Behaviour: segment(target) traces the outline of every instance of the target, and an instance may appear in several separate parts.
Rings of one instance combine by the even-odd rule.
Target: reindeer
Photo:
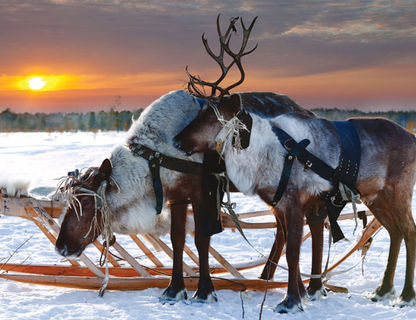
[[[207,100],[207,104],[197,117],[179,134],[174,138],[176,147],[187,155],[204,152],[219,152],[225,163],[227,173],[232,183],[242,192],[248,195],[257,194],[269,205],[280,222],[283,218],[287,234],[287,244],[286,257],[289,268],[289,283],[286,297],[276,306],[275,311],[283,313],[303,310],[302,299],[305,295],[305,288],[300,280],[299,255],[304,217],[311,218],[311,207],[322,205],[322,195],[337,187],[331,179],[326,179],[314,172],[314,163],[302,163],[296,160],[297,155],[291,156],[291,148],[300,148],[299,158],[306,151],[317,157],[331,170],[338,168],[341,151],[341,138],[338,134],[334,123],[325,119],[297,113],[288,113],[266,117],[262,114],[246,107],[238,94],[229,95],[227,89],[216,88],[217,83],[208,83],[190,75],[190,89],[196,88],[200,85],[210,86],[221,93],[217,96],[202,96],[202,90],[193,90],[194,94]],[[358,137],[361,150],[361,158],[355,186],[350,187],[359,191],[362,200],[387,230],[390,236],[390,250],[387,265],[381,285],[374,292],[371,299],[376,301],[389,298],[394,295],[393,279],[401,242],[403,238],[406,245],[406,277],[403,291],[394,303],[398,306],[412,305],[416,302],[413,284],[415,259],[416,227],[412,217],[411,206],[412,193],[416,177],[416,138],[404,129],[391,121],[379,118],[375,119],[358,118],[349,120],[348,125],[353,127]],[[281,191],[281,199],[277,202],[275,198],[280,181],[286,179],[281,175],[287,158],[294,162],[286,188]],[[322,254],[322,242],[316,241],[314,245],[314,262],[320,269]],[[248,147],[243,147],[238,143],[240,133],[248,128],[250,126],[250,139]],[[321,279],[312,279],[315,293],[322,285]],[[312,227],[318,229],[315,234],[321,233],[321,224],[316,224]],[[237,62],[243,80],[245,75],[241,65]],[[287,138],[280,141],[283,135]]]
[[[171,237],[174,254],[172,278],[169,286],[162,295],[161,301],[173,302],[187,298],[184,284],[182,261],[185,236],[186,211],[189,201],[193,206],[195,226],[195,242],[199,254],[200,268],[198,289],[192,299],[202,302],[216,301],[217,299],[209,273],[208,260],[208,251],[210,236],[200,228],[208,221],[208,226],[217,225],[216,199],[208,197],[201,182],[213,164],[203,162],[202,153],[186,157],[173,146],[172,138],[188,125],[198,114],[201,108],[201,100],[181,90],[166,94],[151,104],[131,127],[125,146],[116,147],[109,158],[104,160],[100,167],[91,167],[77,177],[69,177],[64,187],[72,200],[62,221],[61,229],[56,245],[57,252],[65,256],[78,255],[102,233],[109,243],[113,232],[125,234],[148,233],[164,233],[169,226],[169,212],[171,221],[170,226]],[[251,92],[241,94],[242,100],[247,107],[262,113],[275,116],[287,112],[298,112],[306,115],[313,116],[310,112],[300,107],[288,97],[271,93]],[[220,55],[214,59],[224,68],[222,57],[225,51],[229,51],[228,43],[237,19],[232,19],[226,33],[222,35],[218,16],[217,25],[221,49]],[[160,164],[160,190],[156,191],[149,164],[156,155],[168,162]],[[255,19],[247,30],[241,20],[244,32],[241,50],[241,56],[248,54],[245,50]],[[281,247],[285,243],[278,240],[283,237],[282,228],[272,250],[270,261],[276,262],[281,253],[276,254],[276,247]],[[189,166],[194,168],[194,173],[173,171],[171,164],[180,161],[182,168]],[[156,207],[160,204],[156,192],[163,191],[164,206],[159,215]],[[272,277],[275,265],[269,262],[263,272],[264,276]],[[203,35],[203,42],[208,54],[214,56]],[[207,153],[204,159],[211,159],[215,153]],[[232,61],[229,69],[237,61]]]

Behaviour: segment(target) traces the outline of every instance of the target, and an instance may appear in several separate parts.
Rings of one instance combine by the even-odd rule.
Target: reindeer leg
[[[416,228],[413,219],[402,225],[403,230],[402,231],[404,235],[404,239],[406,247],[406,271],[405,282],[403,290],[397,301],[395,303],[396,305],[401,307],[407,305],[412,305],[416,304],[415,291],[413,286],[414,280],[415,259],[416,241]]]
[[[371,296],[371,301],[375,302],[387,299],[392,297],[395,295],[394,282],[394,276],[401,244],[402,238],[399,233],[397,229],[386,227],[387,230],[390,236],[390,244],[389,255],[387,265],[384,274],[382,282],[380,285]]]
[[[416,297],[414,287],[413,288],[414,278],[415,261],[416,253],[416,227],[412,216],[411,203],[411,191],[408,196],[409,200],[405,205],[402,201],[403,207],[399,207],[400,224],[398,224],[398,228],[404,240],[406,248],[406,266],[405,283],[402,292],[398,298],[394,303],[395,306],[403,307],[409,305],[416,305]]]
[[[164,303],[165,302],[173,303],[182,300],[186,300],[187,296],[183,276],[183,252],[186,234],[185,232],[186,216],[187,204],[175,205],[171,207],[171,239],[173,250],[173,267],[171,280],[169,286],[163,293],[159,300]]]
[[[198,302],[216,302],[218,301],[212,281],[209,272],[209,254],[210,236],[206,236],[202,233],[201,226],[200,218],[200,213],[202,202],[199,197],[193,197],[192,201],[192,205],[194,210],[195,230],[195,244],[197,248],[199,256],[200,268],[199,277],[198,288],[194,295],[193,294],[192,300]]]
[[[406,222],[399,222],[403,218],[400,213],[400,202],[404,203],[404,199],[398,202],[395,202],[393,197],[387,192],[381,191],[373,202],[367,205],[369,208],[382,225],[385,227],[389,234],[390,238],[390,243],[389,254],[387,264],[381,284],[377,288],[369,297],[374,302],[391,298],[395,296],[394,283],[394,276],[401,244],[403,236],[400,230],[400,224]]]
[[[311,272],[314,276],[322,273],[322,263],[323,241],[323,228],[324,224],[322,220],[322,222],[317,222],[309,225],[311,233],[312,241],[312,265]],[[321,295],[326,296],[327,294],[325,289],[323,286],[321,277],[317,278],[311,278],[307,291],[308,295],[311,300],[316,300]]]
[[[287,294],[283,301],[278,304],[275,308],[275,312],[283,313],[303,311],[303,307],[301,301],[301,293],[300,286],[304,284],[298,282],[300,278],[299,269],[299,258],[303,226],[303,212],[298,208],[293,208],[293,207],[286,211],[286,216],[288,235],[286,257],[289,269],[289,277]]]
[[[276,219],[277,226],[276,231],[275,240],[267,261],[261,274],[260,279],[269,280],[273,278],[277,265],[281,256],[282,251],[285,243],[286,243],[287,231],[286,226],[286,222],[284,214],[280,211],[273,209]]]

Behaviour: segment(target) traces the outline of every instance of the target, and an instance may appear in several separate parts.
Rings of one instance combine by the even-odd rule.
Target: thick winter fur
[[[30,183],[29,181],[23,180],[17,180],[2,178],[0,181],[0,188],[5,189],[8,196],[11,197],[16,197],[18,198],[22,196],[28,196],[28,191]]]
[[[242,107],[249,112],[255,114],[260,117],[265,118],[273,118],[278,116],[284,113],[295,112],[307,115],[314,117],[313,113],[301,107],[294,101],[286,95],[270,92],[244,92],[236,94],[240,96],[241,106]]]
[[[155,225],[169,227],[166,217],[170,217],[165,206],[162,213],[157,217],[155,206],[156,201],[147,160],[134,155],[127,147],[120,146],[113,151],[110,159],[113,165],[113,171],[111,176],[120,186],[120,193],[111,192],[107,196],[110,208],[113,212],[117,212],[117,216],[112,225],[115,232],[131,234],[155,232]],[[128,134],[128,143],[135,142],[146,146],[163,154],[178,158],[186,159],[183,154],[172,146],[172,137],[182,130],[199,112],[200,106],[196,99],[189,95],[184,91],[176,91],[162,97],[151,104],[133,124]],[[169,169],[161,168],[160,174],[164,189],[164,194],[169,197],[169,187],[176,186],[176,183],[184,174]],[[188,159],[202,163],[202,155],[196,155]],[[157,223],[159,219],[164,221],[161,223]]]
[[[412,217],[411,201],[416,175],[416,138],[401,127],[386,119],[351,119],[360,138],[362,152],[360,168],[358,175],[357,186],[363,201],[389,232],[391,239],[389,259],[382,283],[375,293],[377,298],[389,295],[393,287],[393,278],[401,241],[405,240],[407,255],[405,286],[399,298],[398,305],[412,304],[415,300],[415,292],[413,288],[416,242],[416,227]],[[253,119],[252,133],[249,147],[244,150],[236,151],[228,140],[225,148],[224,155],[228,175],[237,188],[247,194],[257,194],[267,202],[271,202],[279,182],[286,152],[272,131],[274,125],[288,132],[295,140],[309,139],[311,142],[307,149],[334,168],[338,165],[340,146],[336,133],[328,120],[313,118],[295,113],[284,114],[270,119],[250,113]],[[305,170],[301,163],[295,162],[288,186],[282,199],[275,208],[276,213],[284,215],[287,223],[287,258],[289,269],[289,284],[287,297],[277,307],[278,312],[288,312],[301,309],[301,299],[305,290],[299,280],[299,254],[303,220],[310,206],[322,192],[329,191],[332,187],[330,183],[309,170]],[[205,140],[210,139],[218,133],[218,124],[213,124],[209,117],[202,114],[195,120],[204,131],[207,138],[203,140],[192,122],[177,138],[184,152],[195,150],[204,152],[212,148],[212,143]],[[226,119],[231,117],[225,104],[221,111]],[[211,121],[209,125],[203,125],[202,121]],[[211,133],[208,126],[213,128]]]
[[[250,145],[246,150],[236,151],[232,146],[231,141],[227,142],[225,154],[226,166],[229,176],[240,191],[246,194],[255,194],[260,191],[277,185],[283,168],[284,158],[287,152],[282,146],[272,131],[272,126],[277,126],[288,132],[295,140],[309,139],[311,142],[307,149],[316,151],[316,155],[333,167],[337,166],[340,152],[335,133],[329,125],[329,123],[322,123],[321,119],[305,117],[296,113],[292,113],[277,117],[270,121],[257,116],[253,114],[253,127],[251,132]],[[301,163],[295,162],[292,171],[290,183],[312,195],[316,195],[331,188],[330,182],[320,177],[311,171],[305,171]],[[330,131],[332,135],[327,135],[323,132],[316,130],[319,126],[323,126],[326,130],[325,132]],[[323,152],[320,147],[322,145],[328,146],[329,152]],[[245,175],[239,174],[239,170],[244,170]]]

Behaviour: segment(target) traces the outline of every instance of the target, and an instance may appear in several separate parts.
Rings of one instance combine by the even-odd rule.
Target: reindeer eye
[[[91,203],[91,199],[90,198],[86,198],[82,200],[82,205],[85,206],[90,204]]]

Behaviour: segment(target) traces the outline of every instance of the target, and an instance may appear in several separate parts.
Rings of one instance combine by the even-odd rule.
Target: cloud
[[[351,1],[297,0],[201,0],[193,1],[71,0],[35,0],[29,1],[3,0],[0,5],[0,41],[4,46],[0,53],[0,73],[9,76],[22,76],[33,73],[65,74],[83,77],[90,75],[106,80],[113,78],[118,86],[130,86],[131,91],[136,86],[146,87],[144,83],[134,81],[139,74],[176,75],[167,81],[172,86],[182,87],[181,79],[185,78],[184,68],[188,64],[193,72],[213,78],[219,72],[217,66],[204,52],[200,37],[205,32],[212,48],[216,47],[216,15],[221,12],[223,26],[227,23],[228,17],[240,15],[248,21],[258,14],[258,20],[252,34],[252,44],[259,42],[258,50],[243,60],[249,78],[251,73],[261,74],[268,79],[321,75],[341,71],[351,71],[389,66],[406,69],[416,64],[416,7],[413,0],[355,0]]]

